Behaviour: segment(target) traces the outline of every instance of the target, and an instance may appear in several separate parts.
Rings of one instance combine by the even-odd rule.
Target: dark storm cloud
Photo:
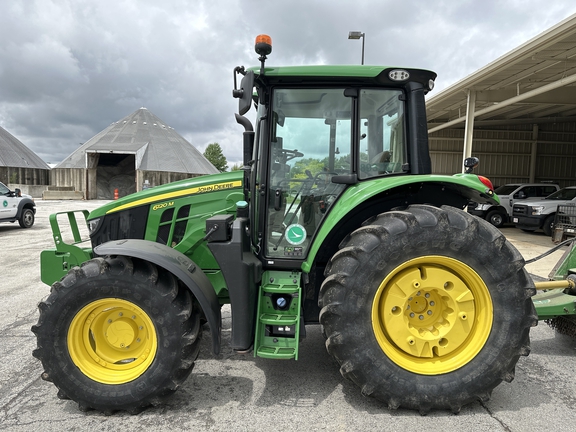
[[[238,102],[231,98],[233,68],[237,65],[251,66],[258,63],[253,48],[254,36],[266,32],[273,37],[274,50],[268,64],[351,64],[360,62],[361,40],[347,40],[348,31],[355,30],[366,32],[365,63],[423,67],[439,72],[438,88],[444,88],[576,12],[572,1],[558,1],[553,4],[534,1],[406,1],[370,0],[353,2],[341,0],[294,0],[289,2],[245,0],[184,1],[112,0],[91,1],[75,0],[18,0],[3,3],[0,25],[0,124],[48,162],[58,162],[111,123],[145,106],[202,151],[209,142],[219,142],[230,164],[241,160],[241,127],[235,123],[233,114]]]

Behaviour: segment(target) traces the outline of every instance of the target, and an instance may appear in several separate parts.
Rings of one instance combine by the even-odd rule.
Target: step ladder
[[[298,359],[298,346],[300,334],[301,312],[301,301],[300,272],[280,271],[267,271],[263,274],[258,301],[258,312],[256,328],[254,356],[273,359]]]

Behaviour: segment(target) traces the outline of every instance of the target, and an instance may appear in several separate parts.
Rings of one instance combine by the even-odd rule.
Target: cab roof
[[[363,83],[375,85],[392,85],[401,86],[408,82],[418,82],[428,87],[430,80],[434,80],[438,76],[434,72],[422,69],[404,68],[385,66],[359,65],[317,65],[313,66],[282,66],[274,67],[266,66],[264,69],[264,76],[267,82],[271,83],[312,82],[332,82],[355,83]],[[394,81],[389,77],[389,73],[395,70],[401,70],[409,73],[408,79],[401,81]],[[260,67],[254,67],[249,69],[254,71],[256,77],[260,76]]]

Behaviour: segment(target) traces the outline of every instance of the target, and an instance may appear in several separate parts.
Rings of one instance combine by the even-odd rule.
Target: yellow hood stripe
[[[145,198],[116,207],[106,212],[108,214],[116,212],[130,208],[161,201],[178,198],[184,196],[204,193],[229,189],[238,188],[242,186],[242,181],[234,181],[230,182],[225,182],[200,186],[162,194]]]

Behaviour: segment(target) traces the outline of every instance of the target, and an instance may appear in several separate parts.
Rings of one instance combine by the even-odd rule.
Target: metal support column
[[[534,184],[535,180],[536,162],[537,155],[538,133],[539,129],[538,128],[538,124],[533,124],[533,128],[531,148],[530,166],[529,177],[529,182]]]
[[[476,95],[476,93],[474,90],[468,90],[467,106],[465,126],[465,132],[463,154],[463,160],[471,156],[472,150],[472,145],[474,125]]]

